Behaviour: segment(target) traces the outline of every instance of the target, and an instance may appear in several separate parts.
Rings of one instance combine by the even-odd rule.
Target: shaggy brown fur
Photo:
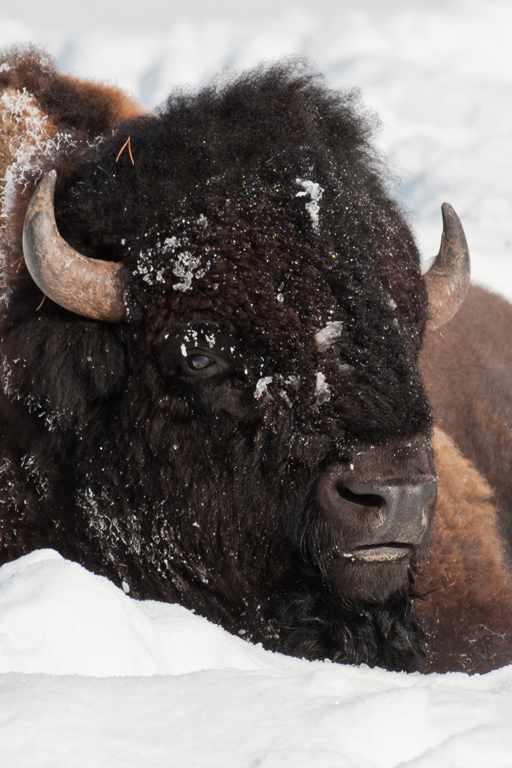
[[[54,61],[36,50],[23,48],[5,52],[2,61],[7,65],[0,72],[0,92],[9,89],[30,94],[38,105],[42,113],[48,116],[54,132],[58,130],[71,129],[94,135],[100,134],[112,128],[120,121],[146,113],[141,105],[118,88],[70,77],[57,72]]]
[[[415,601],[415,610],[428,634],[430,670],[438,672],[458,671],[483,673],[509,663],[511,659],[512,625],[512,581],[505,557],[505,543],[498,527],[497,512],[492,489],[471,463],[463,455],[451,439],[441,429],[436,429],[434,444],[439,481],[438,499],[431,552],[421,569],[415,588],[424,598]]]
[[[446,327],[425,339],[421,364],[430,400],[435,410],[437,424],[452,437],[463,453],[487,480],[496,495],[500,531],[507,546],[507,566],[512,565],[510,545],[512,541],[512,473],[509,468],[512,452],[512,405],[511,388],[512,354],[511,334],[512,328],[512,306],[502,298],[476,286],[472,286],[460,311]]]
[[[512,474],[509,469],[512,453],[512,344],[512,306],[503,299],[473,285],[456,317],[439,331],[426,337],[421,358],[421,366],[437,423],[444,432],[438,431],[436,450],[439,476],[439,493],[431,557],[418,582],[418,592],[429,591],[425,601],[416,603],[416,611],[426,625],[433,656],[432,665],[435,671],[454,670],[484,672],[510,662],[512,639],[512,581],[511,577],[512,509]]]

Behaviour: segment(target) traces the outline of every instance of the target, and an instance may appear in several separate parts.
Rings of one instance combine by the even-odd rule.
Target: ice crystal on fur
[[[315,341],[320,352],[325,352],[341,336],[343,328],[343,322],[339,321],[329,321],[326,326],[318,331],[315,335]]]
[[[318,233],[319,225],[319,219],[320,201],[322,198],[324,191],[320,185],[310,180],[304,180],[297,178],[295,182],[303,188],[303,191],[297,192],[296,197],[304,197],[309,196],[310,202],[306,203],[306,208],[310,216],[314,230]]]

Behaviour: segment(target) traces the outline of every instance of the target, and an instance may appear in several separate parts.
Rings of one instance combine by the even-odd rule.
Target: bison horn
[[[59,235],[55,219],[53,201],[57,173],[53,170],[45,175],[32,197],[26,213],[23,232],[23,253],[29,273],[37,285],[52,301],[74,313],[93,319],[116,323],[126,319],[125,291],[127,287],[127,272],[123,264],[87,258],[76,251]]]
[[[425,275],[425,280],[427,285],[429,305],[428,310],[427,331],[433,331],[438,329],[450,320],[456,313],[464,301],[470,283],[470,261],[467,241],[460,220],[451,205],[445,202],[442,206],[443,224],[443,231],[439,253]]]

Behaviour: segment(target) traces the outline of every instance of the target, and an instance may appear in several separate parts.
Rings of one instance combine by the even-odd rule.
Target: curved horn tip
[[[455,211],[453,207],[450,203],[446,202],[443,202],[441,206],[441,210],[444,218],[445,215],[454,214],[456,215]]]
[[[470,281],[470,266],[469,251],[464,231],[459,218],[452,206],[448,203],[443,203],[442,207],[443,227],[440,250],[431,268],[425,275],[429,298],[429,307],[427,327],[428,331],[436,330],[449,321],[456,313],[462,304],[467,292]]]
[[[32,218],[40,211],[44,211],[51,221],[55,223],[53,204],[57,175],[56,171],[52,170],[44,174],[37,186],[27,207],[25,219],[25,225],[30,224]]]
[[[443,232],[452,224],[456,226],[461,232],[465,240],[465,235],[463,229],[462,224],[458,215],[453,207],[450,203],[444,202],[441,206],[442,217],[443,221]]]

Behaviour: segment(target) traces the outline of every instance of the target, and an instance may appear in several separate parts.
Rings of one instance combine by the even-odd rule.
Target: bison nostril
[[[321,508],[332,522],[341,537],[348,534],[351,549],[393,545],[414,546],[421,540],[428,523],[435,501],[437,483],[434,477],[427,477],[421,482],[392,482],[388,484],[380,481],[360,484],[356,482],[347,481],[347,473],[344,465],[331,465],[319,478],[317,486],[318,500]],[[375,553],[372,549],[372,556],[376,559]]]
[[[337,484],[336,489],[339,496],[344,500],[365,507],[382,507],[385,502],[384,498],[378,494],[366,493],[356,493],[346,486],[342,484]]]

